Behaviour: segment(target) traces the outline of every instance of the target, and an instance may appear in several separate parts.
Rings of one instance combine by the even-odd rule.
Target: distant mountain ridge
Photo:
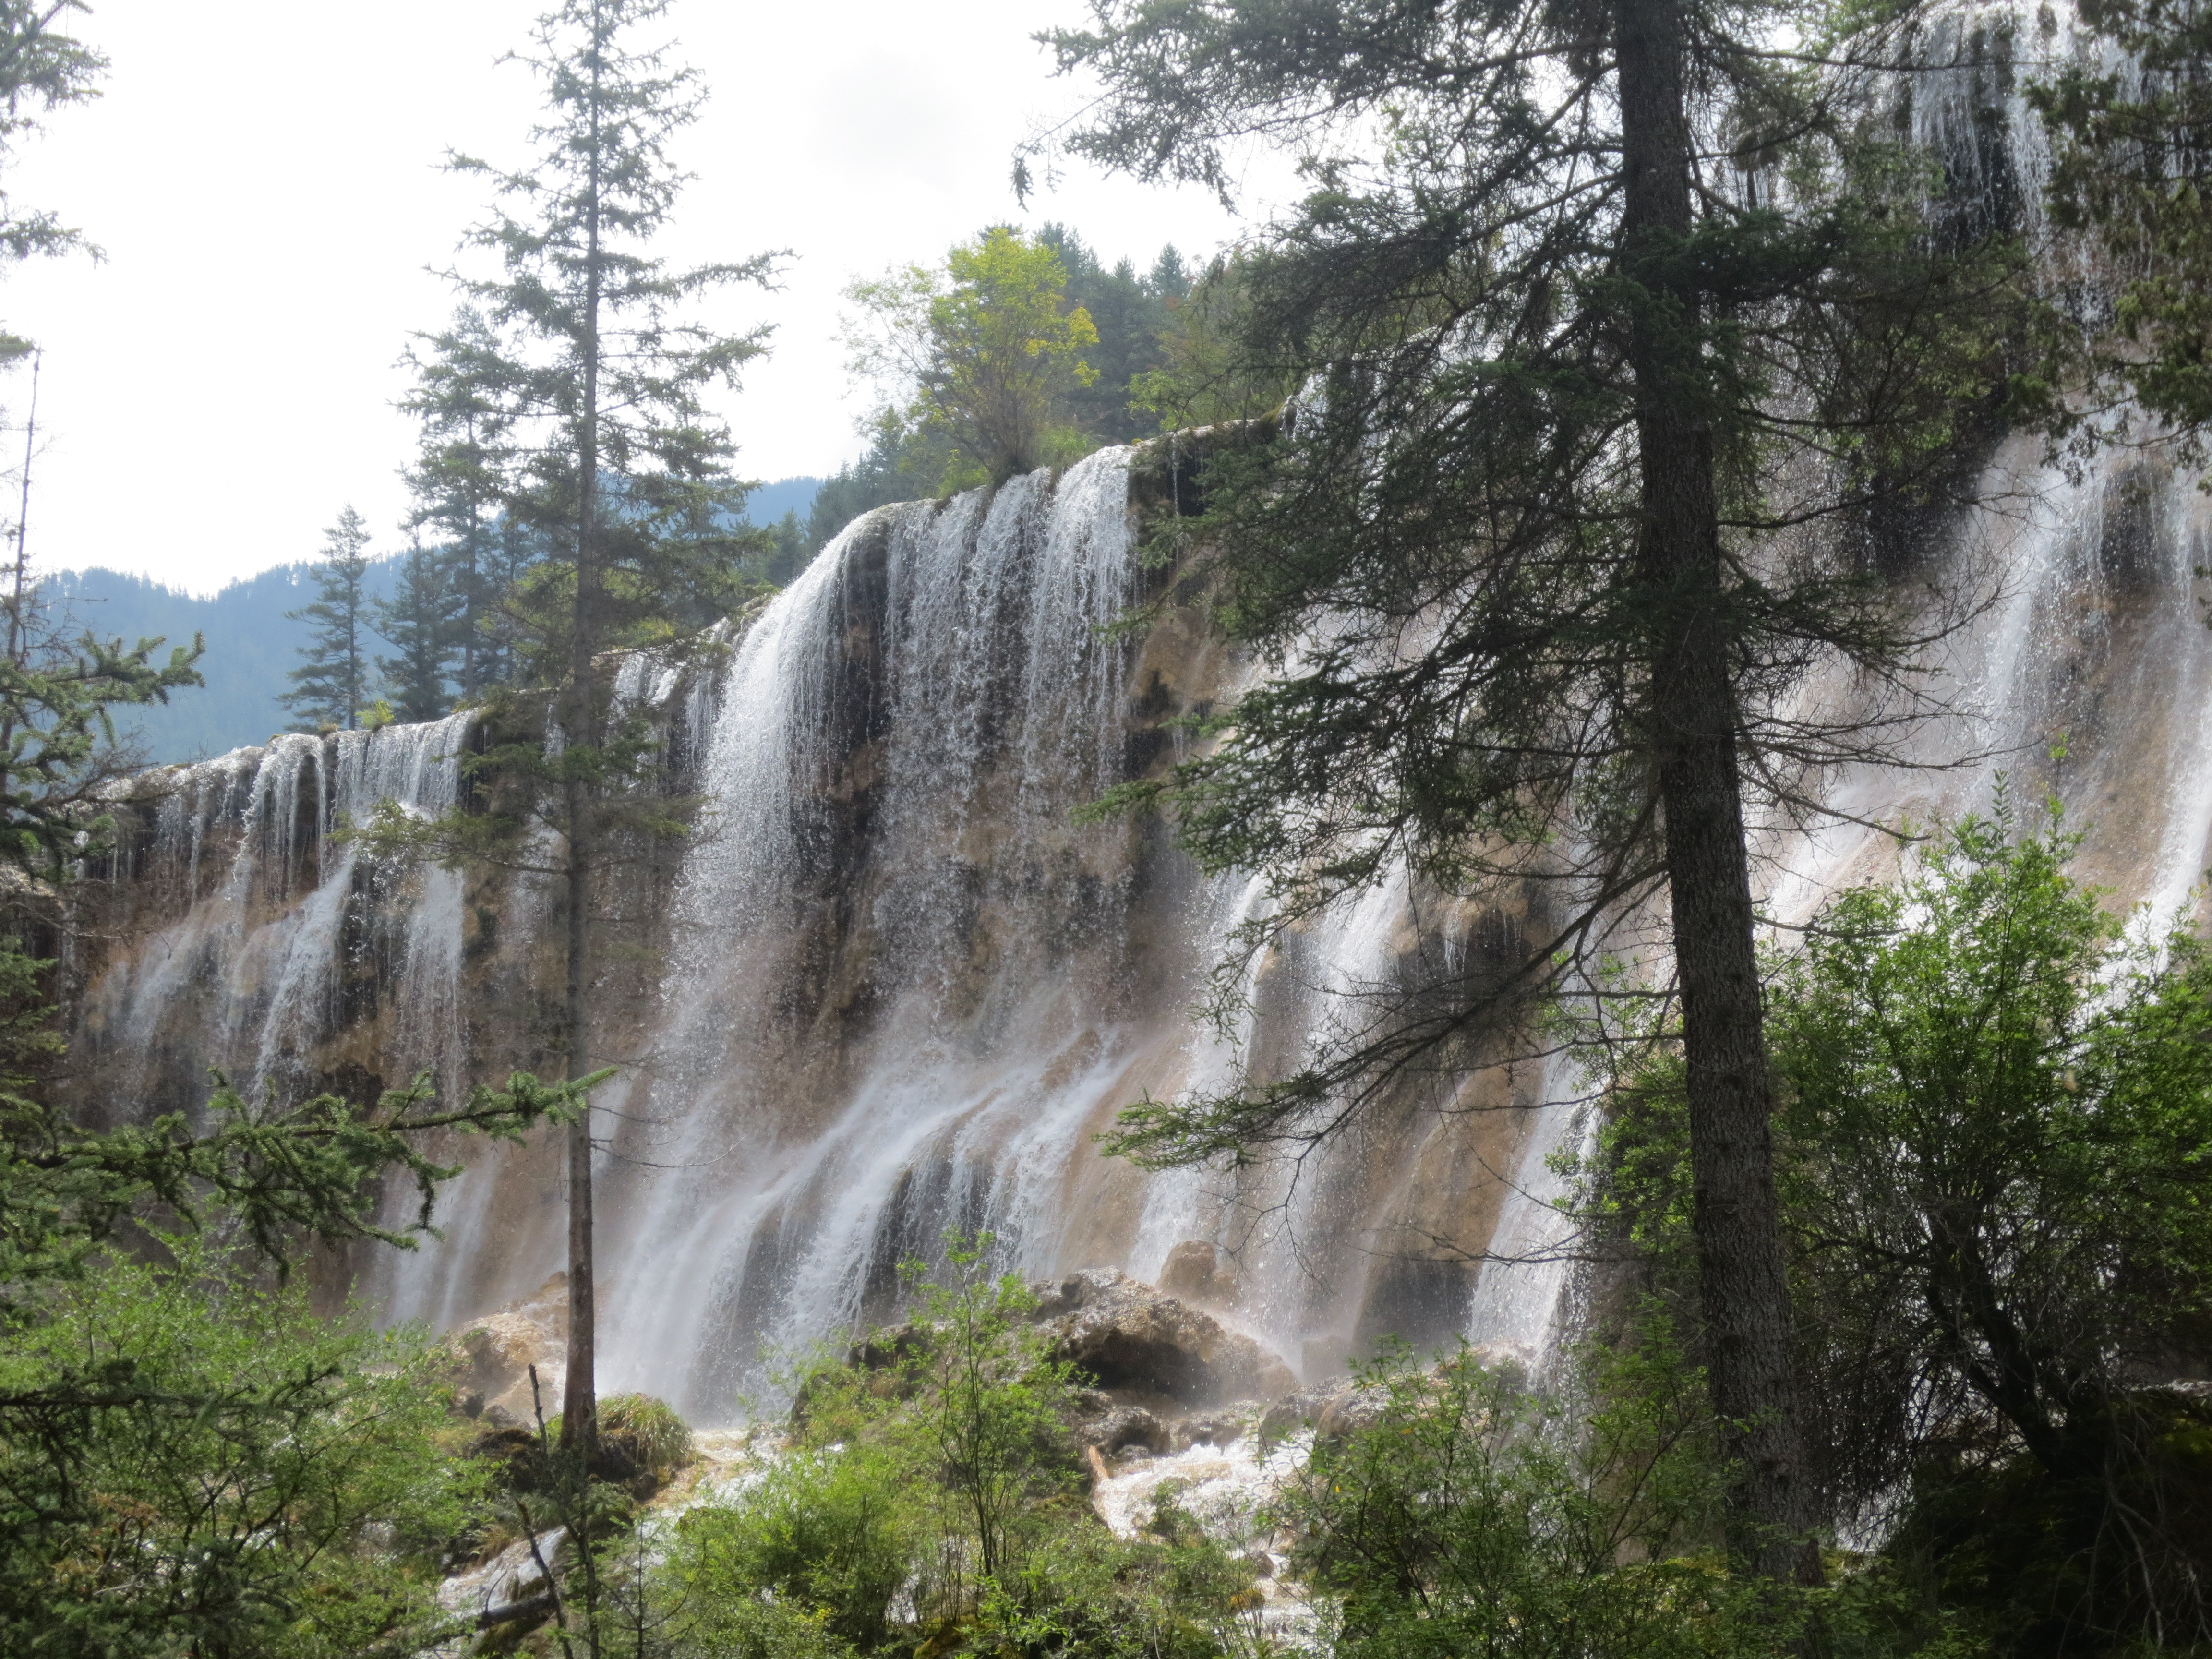
[[[188,644],[197,632],[207,644],[199,665],[207,684],[175,693],[170,703],[138,711],[116,710],[119,737],[127,730],[149,764],[188,761],[259,743],[291,726],[292,717],[278,701],[308,629],[284,615],[314,598],[307,576],[314,560],[282,564],[232,583],[210,597],[194,596],[145,576],[96,567],[58,573],[42,580],[43,594],[64,611],[70,634],[87,630],[132,645],[141,637],[164,637],[170,645]],[[775,481],[752,492],[747,515],[756,525],[772,525],[791,511],[805,520],[820,480],[804,477]],[[388,598],[398,578],[402,553],[395,551],[374,559],[367,586],[372,598]],[[390,653],[380,640],[371,651]]]

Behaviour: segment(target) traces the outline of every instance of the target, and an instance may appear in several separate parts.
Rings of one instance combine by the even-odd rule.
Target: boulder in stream
[[[1108,1268],[1079,1271],[1060,1280],[1032,1285],[1038,1304],[1033,1317],[1046,1329],[1049,1355],[1074,1365],[1103,1389],[1157,1395],[1184,1407],[1212,1406],[1237,1400],[1267,1400],[1286,1395],[1297,1385],[1286,1365],[1249,1337],[1230,1330],[1212,1316],[1153,1286]]]

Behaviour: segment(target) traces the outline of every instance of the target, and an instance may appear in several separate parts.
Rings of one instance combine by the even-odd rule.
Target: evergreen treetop
[[[377,657],[376,665],[398,719],[407,722],[441,719],[453,706],[448,681],[467,644],[467,597],[477,572],[465,541],[445,551],[424,549],[418,538],[410,546],[392,598],[374,603],[374,629],[396,649],[396,655]]]
[[[417,458],[406,476],[416,503],[411,523],[417,528],[433,526],[447,539],[441,560],[459,611],[453,624],[455,678],[464,699],[503,679],[507,664],[494,612],[520,569],[507,554],[514,538],[500,518],[501,469],[513,460],[507,450],[507,411],[491,392],[497,378],[484,371],[496,358],[500,343],[480,312],[465,305],[447,330],[414,342],[408,355],[417,380],[402,406],[422,423]]]
[[[366,551],[370,535],[360,514],[349,504],[325,534],[325,560],[310,573],[318,596],[310,605],[286,613],[289,619],[309,622],[313,629],[308,643],[300,648],[301,663],[287,677],[294,687],[279,699],[301,717],[295,730],[308,732],[354,728],[368,696],[369,602],[364,587],[369,564]]]

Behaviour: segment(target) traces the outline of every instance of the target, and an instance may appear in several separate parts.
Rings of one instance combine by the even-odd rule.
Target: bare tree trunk
[[[603,139],[597,95],[605,33],[594,9],[590,191],[586,216],[587,250],[582,341],[583,398],[579,418],[577,539],[569,684],[568,742],[592,746],[599,741],[593,684],[598,574],[594,564],[599,429],[600,164]],[[591,1114],[587,1102],[568,1135],[568,1321],[562,1443],[588,1463],[597,1451],[596,1328]],[[568,923],[563,1012],[568,1078],[586,1074],[585,989],[591,871],[595,830],[591,799],[583,781],[572,769],[565,781]]]
[[[1729,1540],[1735,1564],[1763,1577],[1817,1583],[1821,1577],[1797,1406],[1787,1283],[1772,1162],[1771,1104],[1741,805],[1737,704],[1730,662],[1712,429],[1698,405],[1697,295],[1667,273],[1668,248],[1692,231],[1691,137],[1684,99],[1686,46],[1680,0],[1619,0],[1616,42],[1626,193],[1622,237],[1628,273],[1643,280],[1645,307],[1631,327],[1644,511],[1640,572],[1652,591],[1654,732],[1676,962],[1684,1023],[1696,1233],[1712,1403],[1735,1466]]]
[[[592,1156],[589,1103],[566,1131],[568,1270],[568,1328],[561,1439],[563,1447],[588,1459],[596,1449],[596,1326]],[[571,837],[566,884],[568,915],[563,1009],[568,1076],[572,1079],[589,1071],[583,1043],[586,1017],[584,994],[588,867],[578,852],[578,837]],[[580,787],[572,780],[567,784],[568,823],[577,825],[586,810],[580,800]]]
[[[28,594],[27,569],[27,517],[31,492],[31,473],[35,453],[35,420],[42,353],[34,351],[21,481],[12,595],[9,603],[6,658],[15,668],[21,669],[27,660],[29,641],[25,609]],[[4,797],[12,771],[13,719],[0,721],[0,795]]]

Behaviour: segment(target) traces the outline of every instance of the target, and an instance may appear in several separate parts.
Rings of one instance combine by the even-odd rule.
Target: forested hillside
[[[43,580],[42,590],[59,609],[57,623],[134,644],[143,637],[162,637],[173,647],[203,635],[207,649],[198,665],[205,684],[167,702],[118,711],[118,733],[151,763],[184,761],[258,743],[296,724],[296,717],[279,702],[312,629],[308,623],[286,616],[312,600],[311,563],[303,561],[275,567],[203,597],[175,590],[149,577],[97,568],[58,573]],[[819,480],[792,477],[761,486],[747,498],[748,519],[768,526],[791,513],[803,521],[811,512]],[[372,560],[365,594],[372,603],[391,601],[403,569],[404,554],[386,553]]]

